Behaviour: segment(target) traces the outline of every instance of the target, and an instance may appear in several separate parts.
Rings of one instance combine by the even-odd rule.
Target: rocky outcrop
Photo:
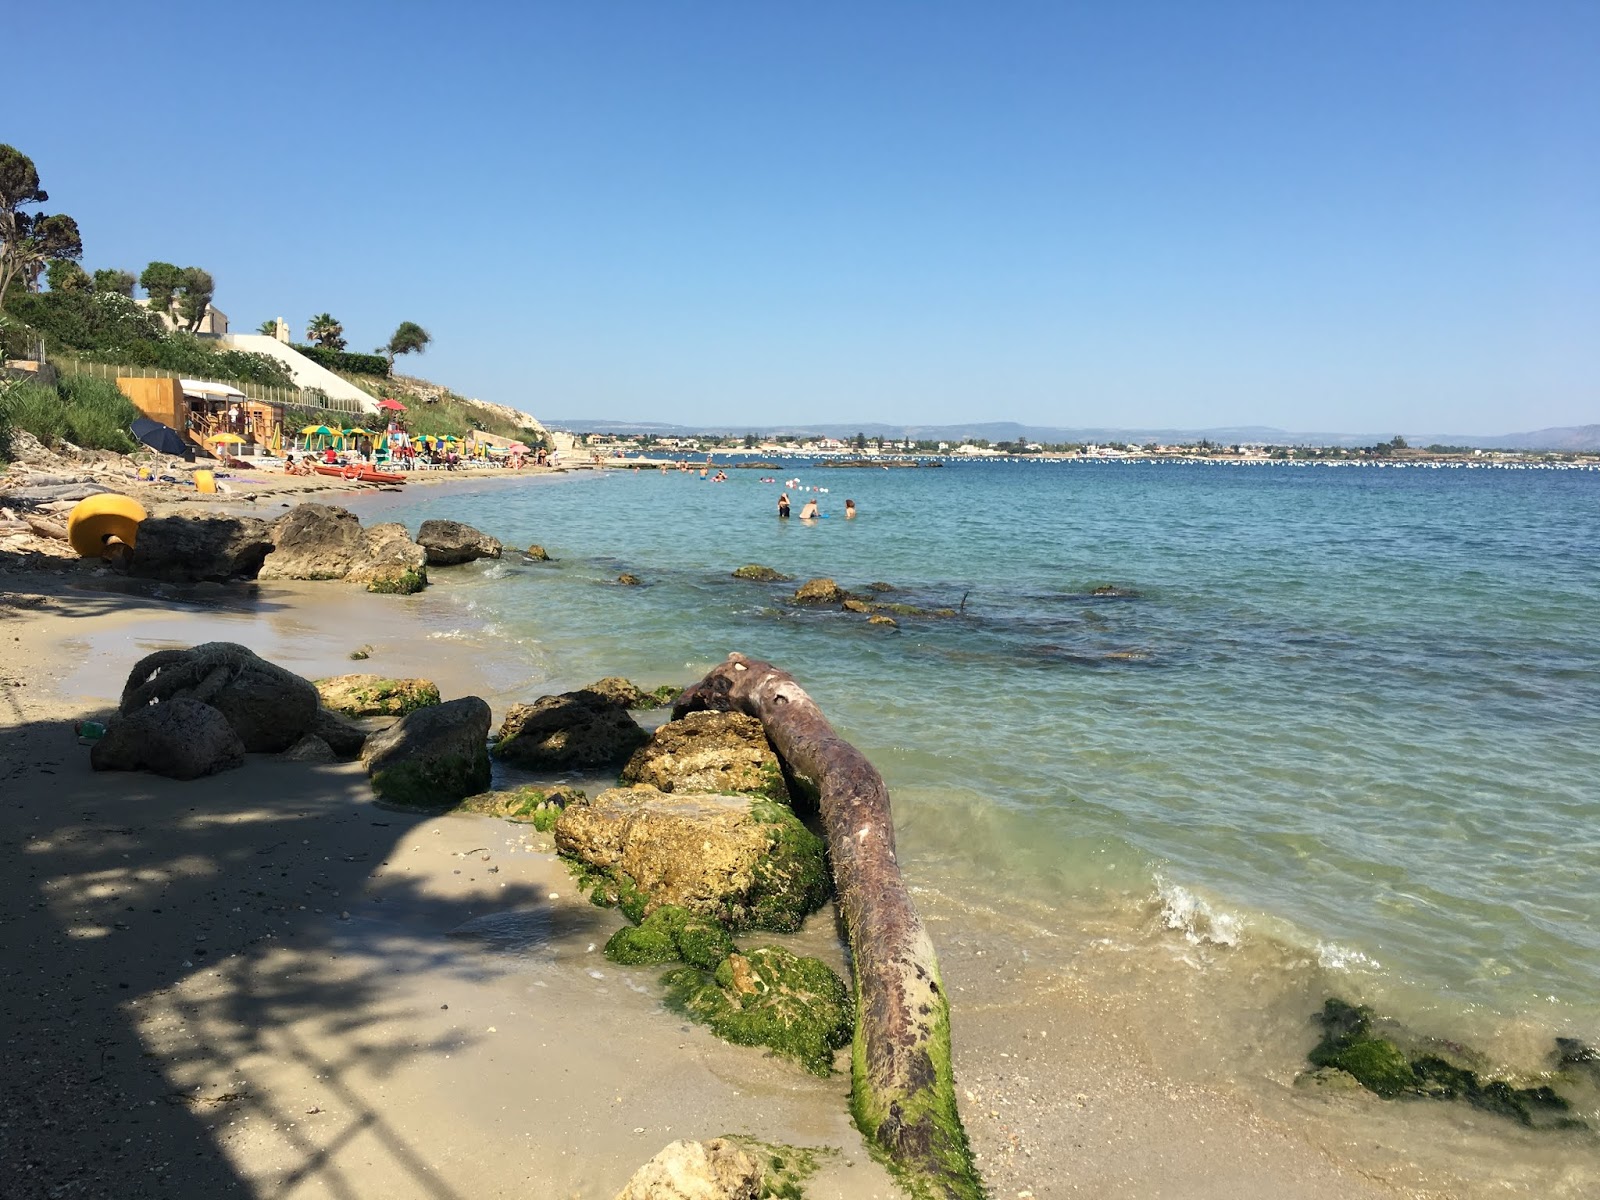
[[[426,564],[427,552],[410,538],[404,526],[397,523],[382,523],[363,531],[359,554],[345,576],[347,581],[364,585],[369,592],[389,594],[412,594],[427,586]]]
[[[259,579],[329,580],[345,578],[362,545],[362,530],[358,517],[343,508],[313,503],[299,505],[277,520],[272,526],[273,550],[262,565]]]
[[[261,565],[259,579],[331,580],[338,579],[365,585],[369,591],[408,594],[426,587],[426,551],[411,539],[403,526],[389,522],[363,530],[357,517],[344,508],[311,503],[299,505],[272,524],[273,549]]]
[[[496,757],[524,766],[539,768],[593,767],[619,765],[649,738],[622,706],[595,692],[578,691],[539,698],[531,704],[515,704],[504,719],[494,751]]]
[[[376,793],[385,800],[408,807],[444,809],[464,798],[485,791],[490,783],[490,766],[486,746],[491,717],[490,708],[481,698],[469,696],[416,710],[366,739],[361,756]]]
[[[217,642],[185,649],[158,651],[137,663],[127,679],[119,706],[125,717],[143,708],[181,698],[197,700],[214,708],[225,718],[248,752],[281,752],[313,728],[318,710],[317,689],[307,680],[261,658],[240,644]]]
[[[217,516],[150,517],[141,522],[129,569],[136,576],[175,582],[223,582],[235,578],[255,578],[274,547],[272,522],[247,517]]]
[[[340,715],[326,709],[318,709],[308,732],[327,744],[338,760],[348,761],[359,757],[369,731],[352,723]]]
[[[503,548],[499,541],[466,524],[451,520],[432,519],[423,522],[415,540],[426,550],[426,560],[429,565],[441,566],[461,564],[483,558],[500,558]]]
[[[89,757],[94,770],[144,770],[178,780],[190,780],[244,764],[245,747],[225,717],[215,707],[196,699],[180,697],[134,709],[113,722],[103,737],[94,744]]]
[[[619,903],[632,919],[639,920],[665,904],[718,920],[730,929],[759,928],[792,932],[828,898],[829,884],[822,843],[784,806],[770,801],[724,795],[662,792],[650,786],[609,789],[587,803],[568,806],[553,830],[559,851],[593,868],[598,900]]]
[[[679,1140],[671,1143],[635,1173],[614,1200],[759,1200],[762,1186],[762,1168],[756,1158],[727,1139],[714,1139],[705,1143]]]
[[[648,784],[664,792],[703,792],[756,795],[787,802],[788,794],[778,759],[766,738],[760,721],[744,714],[720,712],[696,712],[658,727],[648,744],[636,751],[623,769],[620,780],[625,784]]]
[[[784,582],[791,581],[793,577],[785,574],[767,566],[752,563],[739,567],[731,573],[734,578],[764,582]]]
[[[392,678],[371,674],[348,674],[314,681],[323,704],[329,709],[352,717],[375,716],[401,716],[420,708],[440,703],[441,697],[437,685],[429,680],[417,678]]]
[[[800,604],[838,604],[847,598],[847,594],[832,578],[815,578],[804,582],[795,593],[794,602]]]

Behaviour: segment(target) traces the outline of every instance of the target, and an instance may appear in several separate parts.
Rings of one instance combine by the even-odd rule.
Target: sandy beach
[[[254,755],[244,768],[186,784],[143,774],[93,773],[72,724],[114,704],[130,665],[150,649],[226,637],[311,678],[360,668],[434,679],[446,697],[483,694],[494,708],[553,689],[495,675],[457,642],[430,638],[417,598],[370,596],[338,584],[268,587],[186,603],[157,598],[73,566],[0,577],[3,814],[6,887],[0,981],[8,1066],[0,1102],[0,1193],[7,1196],[610,1197],[666,1142],[733,1134],[820,1151],[807,1196],[854,1200],[901,1195],[849,1123],[847,1072],[822,1081],[761,1053],[724,1044],[662,1008],[653,968],[616,968],[598,949],[624,918],[579,896],[546,834],[478,815],[425,817],[378,808],[359,765],[311,766]],[[1339,1110],[1216,1087],[1145,1029],[1076,973],[975,933],[928,880],[912,879],[952,995],[958,1093],[979,1164],[995,1197],[1438,1197],[1477,1194],[1395,1147],[1373,1145],[1369,1097],[1338,1098]],[[826,911],[785,944],[843,963]],[[1043,914],[1039,938],[1075,939],[1071,914]],[[373,648],[370,663],[350,664],[351,629]]]

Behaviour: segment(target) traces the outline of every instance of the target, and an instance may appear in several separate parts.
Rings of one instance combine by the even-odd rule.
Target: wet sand
[[[501,674],[468,643],[429,637],[428,598],[371,597],[336,584],[269,589],[208,609],[82,587],[82,575],[33,572],[0,581],[0,712],[5,905],[0,974],[8,1068],[0,1102],[0,1193],[9,1196],[609,1197],[667,1141],[734,1133],[825,1150],[808,1196],[852,1200],[901,1195],[848,1122],[846,1074],[822,1081],[754,1051],[726,1045],[661,1008],[654,969],[617,969],[598,949],[623,919],[578,897],[545,834],[480,816],[421,817],[377,808],[358,765],[308,766],[253,755],[245,768],[195,782],[91,772],[71,722],[113,704],[129,667],[150,648],[227,637],[308,676],[365,670],[432,677],[447,697],[480,693],[496,708],[552,689]],[[994,938],[960,905],[912,877],[951,991],[958,1093],[979,1163],[995,1197],[1439,1197],[1477,1193],[1408,1163],[1402,1147],[1371,1157],[1337,1107],[1270,1103],[1176,1067],[1166,1044],[1183,1022],[1154,1031],[1090,984],[1068,956],[1027,956],[1025,940]],[[840,962],[840,949],[825,911],[793,943]],[[1062,912],[1034,936],[1088,943]],[[370,661],[348,661],[358,643],[374,646]]]

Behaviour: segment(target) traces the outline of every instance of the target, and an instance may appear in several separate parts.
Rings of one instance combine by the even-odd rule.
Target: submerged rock
[[[732,577],[741,579],[765,582],[784,582],[791,581],[793,577],[764,565],[752,563],[740,567],[732,572]]]
[[[536,544],[531,544],[524,552],[525,556],[532,561],[541,562],[547,562],[554,561],[542,545]]]
[[[681,1140],[671,1143],[634,1174],[614,1200],[759,1200],[762,1194],[763,1169],[752,1155],[727,1139],[713,1139],[705,1143]]]
[[[730,935],[719,923],[676,906],[667,905],[656,909],[637,926],[625,926],[610,938],[603,949],[607,958],[622,965],[644,965],[682,961],[706,971],[712,971],[736,949]]]
[[[640,578],[633,574],[625,572],[619,575],[616,582],[621,585],[626,586],[638,586],[643,582]]]
[[[489,705],[479,697],[470,696],[412,711],[391,726],[366,738],[361,757],[376,793],[385,800],[410,807],[442,809],[488,788],[491,773],[486,743],[491,717]]]
[[[180,780],[190,780],[244,765],[245,746],[222,713],[204,701],[178,696],[155,704],[142,706],[113,721],[104,735],[91,748],[90,761],[93,770],[142,770]]]
[[[736,1044],[765,1046],[819,1076],[831,1074],[834,1051],[850,1043],[853,1031],[853,1007],[847,986],[825,963],[775,947],[760,947],[744,953],[732,953],[711,973],[689,966],[669,972],[664,978],[670,1007],[710,1027],[718,1036]]]
[[[623,677],[606,677],[583,687],[579,692],[590,693],[620,707],[635,710],[653,710],[673,704],[682,689],[669,685],[664,685],[651,691],[644,690]]]
[[[372,716],[402,716],[419,708],[440,703],[441,697],[437,685],[428,680],[417,678],[392,678],[371,674],[348,674],[315,681],[315,686],[324,705],[329,709],[351,717]]]
[[[794,595],[794,602],[800,604],[839,604],[847,598],[847,594],[832,578],[814,578],[803,583]]]
[[[504,549],[500,542],[469,525],[452,520],[432,519],[422,522],[415,541],[425,549],[427,564],[440,566],[461,564],[483,558],[500,558]]]
[[[591,767],[619,765],[627,759],[649,736],[620,705],[597,693],[580,691],[541,697],[531,704],[516,704],[505,716],[493,754],[500,759],[530,767]]]
[[[636,751],[621,772],[622,784],[648,784],[664,792],[694,792],[756,795],[787,802],[788,793],[778,759],[768,742],[760,720],[742,713],[694,712],[659,727],[646,745]]]
[[[591,869],[588,890],[598,903],[618,903],[636,921],[666,904],[717,920],[730,929],[759,928],[788,932],[800,929],[805,917],[825,903],[831,889],[822,843],[787,807],[770,801],[739,796],[662,792],[651,786],[608,789],[587,803],[568,807],[554,828],[557,849]]]

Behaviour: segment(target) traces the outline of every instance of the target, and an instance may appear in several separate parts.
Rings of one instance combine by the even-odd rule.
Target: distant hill
[[[1034,426],[1011,422],[979,422],[944,425],[896,425],[879,423],[760,426],[713,425],[694,427],[673,424],[580,418],[544,420],[546,427],[569,432],[638,433],[667,437],[689,437],[699,434],[739,437],[749,432],[762,437],[780,434],[807,437],[853,438],[858,432],[870,438],[946,441],[955,444],[976,439],[1052,443],[1092,442],[1183,443],[1204,439],[1224,445],[1246,443],[1274,445],[1367,446],[1390,439],[1392,433],[1353,434],[1324,432],[1291,432],[1271,427],[1251,426],[1196,429],[1097,427],[1066,428]],[[1438,444],[1488,449],[1545,450],[1570,452],[1600,451],[1600,425],[1585,425],[1487,437],[1447,434],[1402,434],[1414,447]]]

